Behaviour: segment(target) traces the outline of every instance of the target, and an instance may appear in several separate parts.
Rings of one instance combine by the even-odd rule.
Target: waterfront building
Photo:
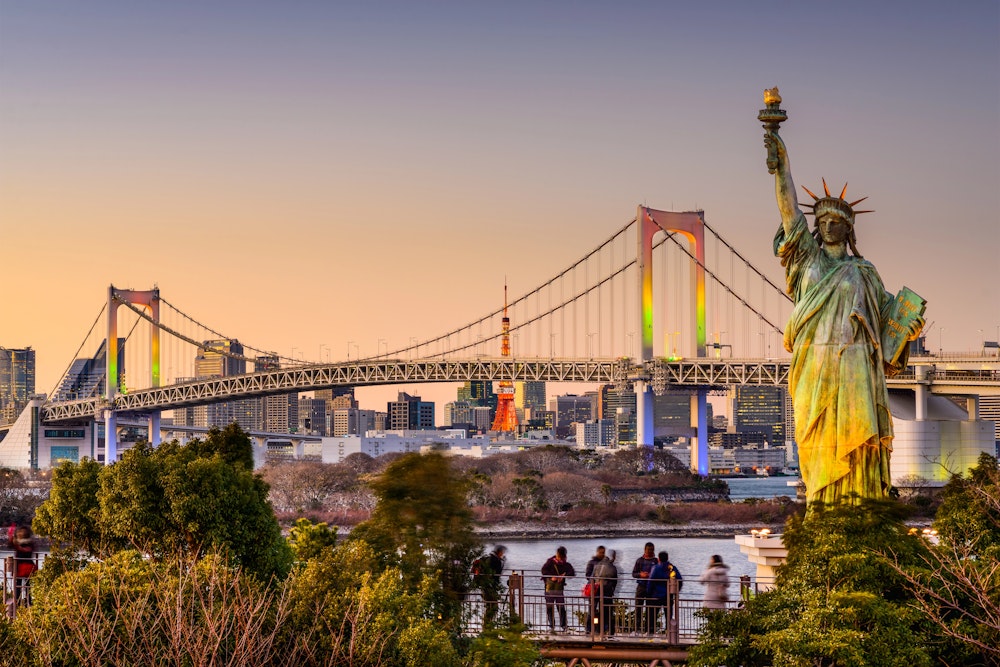
[[[100,345],[95,355],[91,358],[79,358],[74,360],[52,396],[53,400],[61,401],[106,396],[107,354],[107,347],[105,339]],[[119,337],[117,348],[119,379],[123,378],[125,373],[125,353],[126,339]]]

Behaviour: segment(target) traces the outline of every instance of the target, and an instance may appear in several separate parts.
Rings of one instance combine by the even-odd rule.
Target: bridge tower
[[[498,383],[497,398],[497,409],[494,421],[491,427],[491,431],[504,432],[516,432],[518,424],[514,400],[515,389],[513,383],[508,380],[502,380]],[[502,320],[501,357],[510,357],[510,320],[508,316],[507,286],[505,281],[504,290],[504,314]]]
[[[690,320],[694,326],[696,357],[706,357],[705,249],[704,238],[704,211],[666,212],[639,205],[637,215],[637,264],[639,268],[639,298],[641,331],[640,364],[653,360],[654,323],[653,300],[653,270],[652,261],[653,237],[659,231],[680,233],[690,242],[695,260],[690,267],[692,291]],[[698,390],[692,397],[692,412],[697,416],[697,443],[692,443],[690,468],[703,476],[709,474],[708,457],[707,390]],[[647,381],[641,379],[635,383],[637,411],[637,442],[639,446],[652,447],[654,433],[653,392]]]
[[[160,300],[158,287],[151,290],[120,290],[111,285],[108,290],[108,303],[106,395],[107,406],[103,411],[103,418],[105,422],[105,464],[111,463],[117,460],[117,417],[114,407],[115,397],[122,392],[120,369],[118,367],[118,307],[123,304],[130,304],[143,307],[148,310],[154,324],[151,328],[150,348],[151,360],[150,365],[151,379],[151,387],[160,387],[160,332],[159,328]],[[160,412],[156,410],[149,414],[149,440],[151,444],[158,445],[160,441]]]

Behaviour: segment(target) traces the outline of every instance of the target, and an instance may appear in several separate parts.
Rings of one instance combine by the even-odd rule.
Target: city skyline
[[[778,85],[790,117],[783,127],[797,183],[816,190],[822,178],[838,189],[844,182],[876,212],[858,220],[859,250],[878,267],[889,291],[907,285],[928,299],[928,348],[971,351],[1000,335],[1000,223],[988,197],[1000,180],[1000,7],[978,0],[952,7],[917,1],[901,12],[883,3],[768,8],[721,1],[691,7],[657,3],[506,3],[492,8],[460,4],[344,6],[334,3],[163,4],[95,2],[0,3],[0,223],[8,250],[0,267],[0,346],[36,349],[37,391],[49,392],[69,363],[111,284],[144,290],[156,284],[169,299],[229,335],[284,355],[311,349],[343,360],[354,343],[364,357],[440,333],[498,307],[505,273],[513,296],[525,293],[586,252],[633,216],[637,203],[665,210],[705,209],[708,222],[778,283],[782,272],[770,249],[778,218],[757,115],[763,89]],[[359,401],[373,406],[408,391],[442,406],[455,397],[455,386],[399,385],[359,391]],[[401,285],[420,285],[420,298],[392,298]]]

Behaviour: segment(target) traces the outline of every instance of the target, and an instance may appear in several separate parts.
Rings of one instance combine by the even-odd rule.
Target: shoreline
[[[781,534],[784,526],[783,522],[768,524],[736,524],[701,522],[682,524],[666,524],[647,521],[630,520],[608,524],[583,525],[565,524],[554,526],[525,522],[503,523],[477,527],[475,533],[486,540],[518,540],[583,538],[588,539],[617,538],[641,536],[648,538],[732,538],[740,534],[749,534],[751,530],[770,529],[772,535]]]

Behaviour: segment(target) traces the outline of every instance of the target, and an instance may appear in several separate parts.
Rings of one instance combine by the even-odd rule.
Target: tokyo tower
[[[497,396],[497,408],[495,418],[490,430],[498,432],[513,432],[517,430],[518,422],[514,402],[514,386],[512,382],[507,380],[502,380],[498,383]],[[502,322],[501,357],[510,357],[510,320],[508,316],[507,299],[507,286],[505,282],[504,291],[504,312]]]

